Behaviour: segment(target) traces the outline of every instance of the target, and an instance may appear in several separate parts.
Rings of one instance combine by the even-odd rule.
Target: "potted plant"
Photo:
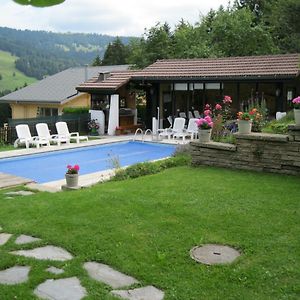
[[[260,116],[256,108],[253,108],[251,111],[247,112],[238,112],[237,114],[238,132],[242,134],[249,134],[251,133],[252,125],[253,120],[259,116]]]
[[[210,112],[212,112],[208,109],[207,108],[204,112],[205,116],[204,118],[200,118],[195,121],[197,125],[198,129],[198,133],[199,141],[202,143],[206,143],[210,141],[213,124],[212,117],[211,119]]]
[[[91,135],[98,135],[98,131],[99,127],[100,127],[98,121],[97,123],[95,119],[92,119],[92,120],[88,122],[88,127],[90,131],[91,129]]]
[[[72,165],[67,165],[67,171],[65,175],[66,181],[66,183],[67,187],[72,188],[78,187],[78,179],[79,165],[75,164],[77,165],[71,166]]]
[[[297,97],[292,100],[292,102],[294,109],[294,116],[296,125],[300,125],[300,96]]]

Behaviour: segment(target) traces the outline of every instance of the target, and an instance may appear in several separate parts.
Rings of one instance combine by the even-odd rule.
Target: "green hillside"
[[[0,80],[0,92],[4,91],[5,90],[9,90],[13,91],[17,88],[23,87],[25,83],[30,84],[36,81],[37,81],[37,79],[30,77],[27,76],[23,73],[16,69],[15,64],[15,60],[19,57],[13,56],[8,52],[2,51],[0,49],[0,75],[1,73]]]

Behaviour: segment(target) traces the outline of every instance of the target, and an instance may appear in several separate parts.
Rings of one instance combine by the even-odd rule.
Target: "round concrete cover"
[[[234,261],[240,254],[238,251],[228,246],[212,244],[209,244],[201,246],[197,246],[192,249],[191,248],[190,254],[191,258],[198,262],[209,265],[230,263]]]

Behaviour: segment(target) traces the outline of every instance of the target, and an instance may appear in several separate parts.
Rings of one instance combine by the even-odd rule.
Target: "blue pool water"
[[[132,165],[136,163],[168,157],[173,154],[175,150],[175,146],[162,144],[135,142],[122,142],[120,143],[114,143],[96,146],[85,147],[74,149],[50,152],[39,154],[28,155],[14,158],[0,159],[0,172],[7,173],[31,179],[39,183],[43,183],[56,180],[63,179],[68,164],[72,165],[77,164],[80,166],[80,175],[101,171],[113,168],[112,159],[117,158],[122,166]]]

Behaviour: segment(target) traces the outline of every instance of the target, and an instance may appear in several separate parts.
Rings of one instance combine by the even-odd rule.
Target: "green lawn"
[[[13,240],[0,248],[0,269],[23,264],[32,266],[29,282],[18,286],[0,286],[0,299],[33,299],[32,290],[39,284],[49,278],[56,278],[78,276],[89,293],[88,299],[116,299],[108,295],[110,288],[90,279],[82,268],[83,262],[92,260],[108,264],[138,279],[143,286],[152,284],[165,291],[165,299],[189,300],[210,299],[300,299],[300,252],[299,177],[247,172],[205,167],[200,168],[178,167],[163,172],[159,174],[121,182],[110,182],[80,191],[51,194],[45,193],[5,200],[4,191],[0,191],[0,224],[6,232],[17,234],[25,233],[44,239],[39,245],[52,244],[63,247],[74,255],[75,259],[65,263],[38,262],[32,259],[18,257],[8,254],[9,250],[34,247],[14,245]],[[206,243],[217,243],[230,245],[240,250],[243,255],[232,265],[207,266],[199,264],[190,259],[189,251],[193,246]],[[51,264],[65,269],[67,273],[54,277],[44,271]]]
[[[36,81],[37,81],[37,79],[30,77],[27,76],[23,73],[16,69],[15,65],[15,61],[17,58],[16,56],[12,56],[9,52],[1,51],[0,49],[0,74],[2,75],[2,79],[0,81],[0,91],[6,90],[6,89],[14,91],[16,87],[17,88],[23,87],[25,83],[30,84]]]

